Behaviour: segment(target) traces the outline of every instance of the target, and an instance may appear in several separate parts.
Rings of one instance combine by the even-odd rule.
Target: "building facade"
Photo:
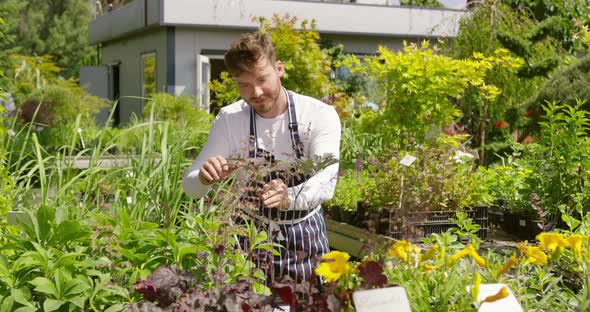
[[[354,2],[299,0],[137,0],[128,5],[97,17],[89,26],[90,43],[100,46],[101,67],[82,69],[81,74],[81,83],[92,86],[107,86],[93,91],[97,95],[120,100],[114,118],[121,123],[127,123],[133,114],[140,115],[143,108],[142,96],[155,91],[181,95],[194,95],[196,100],[204,109],[208,110],[209,99],[208,82],[218,77],[223,69],[223,54],[231,42],[244,32],[255,30],[258,25],[253,18],[262,17],[272,18],[273,14],[295,16],[300,20],[316,20],[316,29],[322,38],[343,44],[345,51],[365,55],[373,54],[380,44],[396,51],[403,46],[403,41],[416,41],[431,38],[456,36],[459,20],[467,11],[455,9],[433,9],[399,6],[399,2],[388,0],[358,0]]]

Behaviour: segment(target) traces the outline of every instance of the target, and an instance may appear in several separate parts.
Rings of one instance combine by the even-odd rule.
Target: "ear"
[[[278,74],[279,77],[282,77],[284,73],[284,67],[281,61],[279,60],[277,60],[276,63],[276,70]]]

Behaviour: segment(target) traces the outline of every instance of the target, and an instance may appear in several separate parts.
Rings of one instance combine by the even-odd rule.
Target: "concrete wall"
[[[142,60],[141,55],[145,53],[156,52],[156,83],[158,91],[166,91],[167,77],[167,28],[162,28],[154,30],[148,31],[139,35],[129,36],[122,40],[112,41],[102,46],[101,51],[102,64],[119,64],[120,80],[120,119],[121,123],[125,123],[129,121],[133,113],[140,114],[143,108],[142,100],[129,97],[140,97],[142,90]]]
[[[169,1],[162,2],[162,23],[168,25],[189,25],[197,27],[247,29],[258,26],[251,18],[261,16],[269,18],[275,14],[296,16],[301,20],[310,20],[315,19],[317,23],[317,30],[322,33],[369,35],[425,37],[450,36],[456,35],[458,27],[458,20],[464,15],[466,11],[407,7],[399,7],[346,3],[338,3],[278,0],[213,0],[207,1],[181,0]]]

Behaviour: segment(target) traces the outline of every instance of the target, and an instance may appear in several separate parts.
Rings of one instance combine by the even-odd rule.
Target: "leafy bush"
[[[26,236],[16,235],[6,235],[7,242],[0,250],[0,302],[3,308],[9,310],[36,311],[54,311],[58,309],[104,311],[109,308],[114,309],[122,309],[121,301],[128,301],[128,293],[123,287],[113,285],[110,273],[99,269],[105,259],[92,256],[89,244],[91,240],[91,229],[74,215],[69,215],[66,210],[56,209],[43,205],[35,212],[28,211],[27,217],[22,225]]]
[[[375,184],[374,180],[370,177],[368,171],[364,171],[346,170],[338,179],[333,197],[324,203],[325,206],[337,206],[348,211],[355,211],[360,202],[367,201],[368,197],[368,193],[373,191]]]
[[[590,179],[590,142],[587,136],[590,125],[590,119],[587,111],[581,109],[584,101],[580,101],[575,105],[553,102],[543,105],[545,113],[540,124],[541,129],[539,141],[531,144],[514,146],[514,154],[504,166],[499,166],[488,168],[491,192],[498,198],[507,201],[509,210],[536,218],[537,214],[534,208],[537,204],[549,221],[560,221],[562,212],[571,216],[577,210],[582,214],[589,208],[587,184]],[[539,204],[531,199],[535,196],[539,197]]]
[[[371,101],[378,104],[380,115],[374,122],[372,131],[380,134],[385,145],[394,144],[401,149],[412,148],[425,142],[432,131],[454,123],[455,119],[461,115],[461,111],[456,107],[454,99],[460,99],[467,89],[473,89],[485,99],[494,100],[501,92],[496,86],[487,84],[484,79],[490,68],[499,67],[508,69],[517,67],[522,61],[509,56],[507,50],[499,50],[492,56],[487,57],[479,53],[474,54],[471,59],[459,60],[436,53],[438,49],[430,47],[428,42],[423,42],[421,46],[413,44],[406,44],[401,52],[391,51],[384,47],[379,48],[377,57],[360,60],[352,55],[344,64],[352,68],[352,73],[365,73],[375,88],[369,91]]]
[[[369,191],[369,206],[377,210],[389,225],[389,230],[405,228],[407,218],[417,212],[440,211],[460,211],[466,208],[489,203],[491,199],[485,186],[481,181],[484,177],[476,168],[473,154],[465,152],[456,140],[456,138],[441,138],[438,143],[431,146],[425,146],[419,149],[400,151],[396,150],[384,153],[379,162],[373,161],[369,168],[372,174],[374,188]],[[399,162],[407,155],[411,155],[417,158],[416,162],[409,167],[402,166]]]

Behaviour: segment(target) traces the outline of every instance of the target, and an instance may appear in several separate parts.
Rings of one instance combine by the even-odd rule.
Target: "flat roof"
[[[329,34],[364,35],[391,37],[456,37],[459,19],[467,13],[463,10],[377,5],[370,5],[358,3],[341,3],[293,0],[138,0],[128,5],[98,17],[89,24],[89,41],[93,44],[105,42],[121,38],[131,34],[139,33],[148,28],[170,26],[178,26],[202,28],[255,29],[260,25],[254,19],[258,17],[272,18],[275,14],[282,16],[287,15],[297,17],[298,21],[315,20],[317,32]]]

